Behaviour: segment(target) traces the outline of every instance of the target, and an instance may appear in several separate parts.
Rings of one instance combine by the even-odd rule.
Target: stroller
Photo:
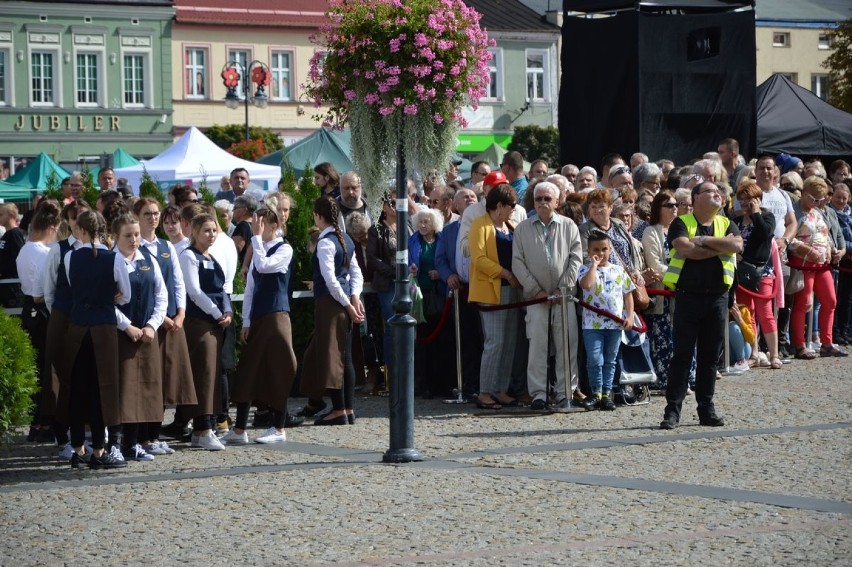
[[[639,333],[635,331],[624,331],[622,335],[622,340],[616,370],[615,380],[619,386],[616,396],[616,400],[620,397],[622,402],[629,406],[650,404],[649,384],[654,383],[657,379],[650,356],[650,348],[645,333]]]

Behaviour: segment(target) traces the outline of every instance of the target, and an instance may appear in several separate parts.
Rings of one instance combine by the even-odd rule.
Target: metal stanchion
[[[570,405],[573,398],[573,393],[571,384],[572,372],[571,350],[570,347],[569,326],[568,302],[576,302],[576,298],[572,295],[568,293],[566,288],[559,288],[559,296],[552,296],[561,298],[559,302],[563,329],[561,334],[565,380],[565,396],[569,404],[569,408],[553,410],[560,413],[568,413],[581,412],[586,411],[580,408],[575,408]]]
[[[464,399],[463,390],[461,355],[461,348],[459,312],[459,295],[458,290],[451,290],[453,298],[454,310],[454,319],[456,354],[457,387],[455,393],[458,398],[442,400],[445,404],[463,404],[468,402]]]

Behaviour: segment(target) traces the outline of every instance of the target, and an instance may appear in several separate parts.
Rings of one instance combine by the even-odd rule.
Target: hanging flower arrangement
[[[225,86],[229,88],[234,88],[238,86],[240,78],[240,74],[233,66],[228,67],[221,72],[221,76],[223,80]]]
[[[406,166],[422,170],[435,169],[442,175],[448,167],[451,153],[455,147],[457,127],[467,125],[460,112],[464,106],[477,107],[478,100],[486,94],[489,78],[488,61],[492,58],[487,48],[495,44],[479,24],[481,15],[458,0],[329,0],[329,25],[322,26],[320,34],[311,38],[318,48],[311,60],[308,84],[302,86],[317,108],[327,104],[327,111],[315,116],[326,125],[339,128],[349,124],[352,134],[352,160],[365,188],[371,209],[380,210],[379,198],[392,174],[398,142],[402,144]]]

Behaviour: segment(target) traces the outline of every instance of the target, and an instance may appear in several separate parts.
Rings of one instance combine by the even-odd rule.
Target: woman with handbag
[[[811,305],[811,293],[815,294],[820,303],[819,318],[819,332],[821,345],[819,353],[822,357],[845,357],[849,354],[832,344],[833,320],[837,301],[831,271],[827,268],[840,254],[831,238],[827,219],[819,208],[819,204],[825,200],[828,190],[826,182],[820,177],[812,176],[805,180],[802,198],[794,207],[798,223],[797,233],[789,245],[789,262],[791,267],[802,268],[804,284],[803,289],[794,296],[791,324],[792,341],[796,351],[795,357],[799,359],[810,360],[816,357],[815,353],[807,348],[805,338],[805,316]]]
[[[435,256],[443,225],[443,217],[437,209],[423,209],[414,216],[413,223],[417,231],[410,236],[408,245],[411,273],[423,295],[423,310],[426,321],[418,326],[418,334],[422,337],[427,337],[434,332],[440,320],[447,294],[446,284],[441,279],[435,264]],[[419,393],[425,398],[430,398],[433,394],[446,395],[450,386],[444,378],[452,374],[441,370],[441,337],[429,343],[417,342],[415,352],[415,378]]]
[[[744,214],[734,219],[741,233],[744,243],[742,254],[738,256],[737,269],[737,286],[736,297],[738,303],[746,306],[752,312],[754,323],[758,324],[769,349],[769,360],[771,369],[780,369],[782,365],[779,355],[777,325],[773,310],[773,302],[776,280],[771,257],[772,246],[776,221],[772,213],[761,208],[763,191],[755,183],[748,183],[740,186],[736,194],[740,207]],[[752,366],[758,361],[757,352],[751,354]]]

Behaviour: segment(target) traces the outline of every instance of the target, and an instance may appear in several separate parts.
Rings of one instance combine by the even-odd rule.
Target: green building
[[[172,143],[172,98],[171,23],[175,14],[172,0],[59,1],[0,1],[0,143],[0,180],[43,151],[68,169],[78,169],[82,160],[96,166],[119,147],[139,158],[155,156]]]

